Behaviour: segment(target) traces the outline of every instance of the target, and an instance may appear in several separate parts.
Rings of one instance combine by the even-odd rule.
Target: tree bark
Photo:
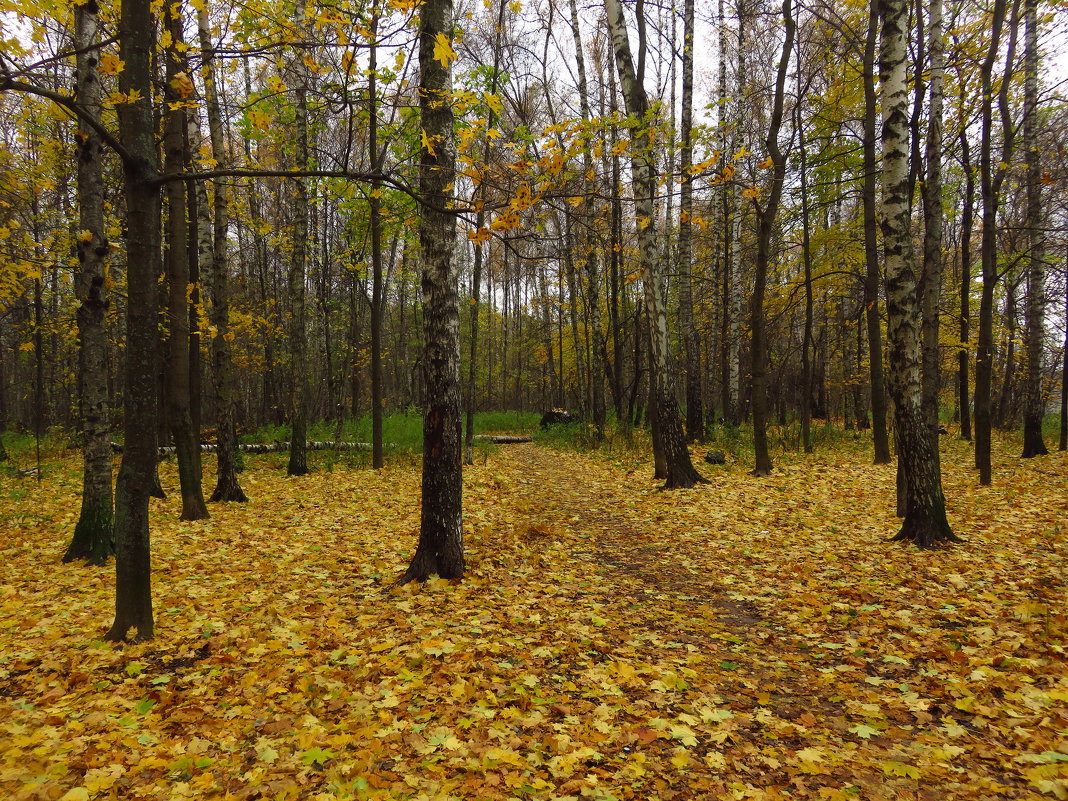
[[[598,439],[603,438],[606,418],[603,371],[594,366],[604,357],[604,364],[608,365],[601,323],[600,300],[600,267],[593,228],[597,215],[595,200],[597,189],[592,150],[588,137],[583,139],[583,161],[585,197],[584,202],[584,227],[581,239],[583,264],[588,302],[588,325],[592,334],[592,352],[590,362],[590,380],[592,415]],[[585,61],[576,0],[569,0],[571,24],[576,56],[580,113],[584,122],[588,124],[592,117],[589,105]]]
[[[1027,260],[1026,341],[1026,363],[1023,459],[1049,453],[1042,435],[1042,425],[1045,411],[1042,385],[1045,303],[1045,238],[1043,228],[1041,168],[1037,136],[1038,121],[1039,17],[1037,0],[1025,0],[1025,74],[1023,140],[1027,172],[1026,190],[1029,251]]]
[[[188,208],[185,182],[171,181],[166,184],[168,207],[168,250],[167,257],[168,289],[168,340],[166,381],[169,423],[177,452],[182,508],[180,519],[186,521],[205,519],[209,516],[203,496],[198,432],[194,430],[191,407],[189,336],[189,305]],[[168,106],[164,142],[165,169],[169,173],[181,173],[186,167],[186,114],[182,104],[184,99],[176,88],[182,74],[189,80],[180,49],[182,42],[182,25],[175,4],[165,4],[165,23],[173,44],[166,49],[166,71],[167,83],[164,93]]]
[[[152,180],[158,173],[152,94],[151,56],[155,46],[155,21],[149,0],[126,0],[121,7],[119,48],[125,67],[119,77],[119,91],[139,93],[135,101],[118,106],[120,139],[130,156],[123,164],[127,215],[128,288],[124,409],[124,453],[117,480],[115,516],[116,578],[115,620],[104,638],[113,641],[151,639],[155,633],[152,607],[148,501],[154,478],[156,461],[156,313],[157,281],[161,273],[160,250],[160,189]]]
[[[636,219],[645,301],[650,337],[650,381],[656,406],[657,431],[667,464],[666,488],[692,487],[695,483],[707,481],[693,468],[686,444],[669,364],[669,344],[667,318],[662,275],[663,267],[656,246],[654,197],[656,189],[654,141],[655,129],[651,124],[647,95],[634,67],[622,7],[619,0],[604,0],[621,88],[627,113],[638,122],[631,143],[631,161]]]
[[[291,382],[290,408],[291,444],[287,473],[290,477],[308,474],[306,446],[308,417],[307,346],[306,319],[306,286],[308,231],[308,192],[305,179],[295,179],[292,255],[289,272],[289,290],[291,305],[291,317],[289,331]],[[294,76],[296,169],[306,169],[308,165],[309,145],[307,97],[309,71],[303,60],[305,54],[300,50],[294,54],[291,68]],[[304,32],[306,25],[304,0],[298,0],[296,8],[296,24],[299,31]]]
[[[996,63],[1006,12],[1006,0],[995,0],[992,12],[990,42],[987,54],[980,68],[981,86],[981,131],[980,168],[982,204],[982,229],[981,252],[982,287],[979,313],[975,378],[974,422],[975,434],[975,461],[980,485],[990,485],[992,478],[991,451],[992,405],[991,395],[993,371],[994,339],[993,324],[994,296],[997,279],[997,218],[1001,187],[1007,170],[995,169],[993,158],[994,91],[993,86],[993,70]],[[1012,153],[1013,130],[1008,117],[1007,102],[1008,80],[1003,80],[998,99],[1002,112],[1002,162],[1008,163]],[[1005,59],[1007,77],[1014,59],[1016,23],[1018,0],[1014,0],[1010,37]]]
[[[77,238],[78,271],[76,289],[80,304],[76,314],[78,333],[79,379],[83,443],[83,486],[80,515],[63,562],[86,558],[90,564],[101,565],[114,552],[113,531],[112,455],[110,445],[106,323],[107,299],[104,266],[109,247],[104,227],[104,190],[101,160],[101,139],[90,125],[81,125],[77,134],[79,232]],[[78,52],[74,95],[77,103],[95,119],[99,119],[102,93],[97,64],[99,59],[98,8],[93,2],[75,6],[75,48]]]
[[[768,354],[764,313],[764,299],[771,253],[772,238],[786,171],[786,161],[778,142],[785,101],[785,86],[793,44],[795,25],[792,13],[792,0],[783,0],[782,15],[785,27],[785,38],[777,70],[772,110],[765,141],[765,149],[772,162],[771,184],[766,202],[762,208],[757,198],[753,199],[758,215],[756,269],[750,311],[751,345],[751,384],[755,461],[754,475],[764,476],[771,472],[772,466],[767,437],[767,384]]]
[[[691,172],[693,157],[693,125],[692,120],[694,57],[694,0],[684,0],[684,14],[681,128],[681,171],[682,177],[678,241],[679,297],[679,320],[683,341],[686,382],[686,433],[688,441],[702,441],[706,438],[703,403],[700,346],[693,314],[692,241],[693,191],[693,176]]]
[[[970,336],[971,276],[971,243],[974,219],[974,177],[970,156],[966,126],[962,126],[960,134],[962,169],[965,178],[963,191],[964,195],[961,219],[961,272],[959,296],[960,309],[959,330],[961,345],[958,355],[958,370],[957,389],[961,439],[969,442],[972,438],[971,413],[971,399],[969,387],[969,366],[970,356],[968,344]]]
[[[869,21],[864,54],[864,85],[865,107],[863,152],[864,176],[862,193],[865,251],[864,300],[868,345],[874,464],[888,464],[891,460],[888,431],[886,423],[887,411],[881,323],[879,309],[880,262],[877,234],[878,225],[876,209],[878,168],[877,159],[877,102],[874,78],[879,16],[879,1],[872,0],[869,13]]]
[[[904,484],[905,512],[902,528],[894,539],[912,542],[922,548],[933,548],[944,542],[957,540],[947,521],[939,465],[922,407],[921,372],[921,312],[918,282],[909,226],[909,157],[905,30],[907,16],[904,0],[882,0],[882,25],[880,71],[882,94],[883,191],[881,216],[885,258],[889,356],[889,387],[894,403],[898,457]]]
[[[447,579],[462,578],[465,568],[462,520],[462,448],[460,404],[458,275],[454,260],[456,221],[448,206],[452,202],[456,152],[450,66],[435,58],[435,46],[440,38],[451,44],[453,29],[453,0],[426,0],[420,10],[419,53],[420,77],[419,92],[421,125],[424,136],[419,165],[419,190],[422,203],[419,229],[422,257],[424,340],[423,363],[425,389],[421,527],[417,549],[400,582],[424,581],[434,574]]]
[[[930,67],[929,90],[929,117],[925,148],[925,171],[922,189],[924,227],[923,256],[920,285],[922,320],[921,343],[922,377],[922,405],[929,425],[933,451],[937,457],[939,446],[939,407],[938,398],[940,382],[939,307],[942,286],[943,210],[942,158],[943,68],[943,43],[942,0],[930,0],[928,26]]]
[[[248,500],[238,480],[236,458],[236,426],[234,412],[234,380],[229,319],[229,275],[230,265],[228,245],[229,211],[229,187],[225,179],[214,181],[214,210],[208,315],[214,334],[210,343],[213,387],[216,408],[218,439],[216,484],[210,502],[244,502]],[[223,168],[231,163],[226,145],[219,94],[215,76],[214,50],[206,7],[202,5],[198,10],[198,30],[202,53],[206,105],[212,154],[218,167]]]

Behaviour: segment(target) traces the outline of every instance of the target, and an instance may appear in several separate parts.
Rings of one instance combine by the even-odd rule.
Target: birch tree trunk
[[[1037,0],[1025,0],[1025,71],[1023,139],[1027,172],[1027,218],[1029,249],[1027,265],[1026,310],[1026,362],[1023,459],[1049,453],[1042,436],[1042,424],[1045,411],[1042,384],[1045,302],[1044,292],[1045,254],[1041,190],[1041,167],[1037,138],[1038,116],[1038,80],[1039,58],[1038,39],[1039,17]]]
[[[107,346],[105,321],[108,304],[104,275],[104,261],[109,249],[104,223],[104,189],[102,175],[100,136],[88,125],[81,125],[77,135],[79,233],[77,239],[78,268],[76,290],[80,303],[76,315],[78,331],[79,379],[83,441],[83,486],[80,515],[63,562],[86,558],[90,564],[101,565],[114,551],[113,537],[112,454],[110,444],[108,391]],[[86,113],[99,120],[102,94],[97,65],[99,59],[98,10],[96,4],[86,3],[75,6],[75,48],[78,53],[74,95]]]
[[[692,119],[694,60],[693,48],[694,28],[694,0],[684,0],[684,13],[681,129],[681,171],[682,177],[678,242],[679,294],[679,321],[682,334],[686,379],[686,434],[689,441],[704,441],[705,433],[700,352],[700,345],[693,317],[692,240],[693,189],[691,169],[693,158],[693,126]]]
[[[627,112],[638,122],[631,144],[631,167],[636,219],[646,311],[649,324],[651,397],[656,405],[655,414],[657,433],[667,465],[665,488],[692,487],[695,483],[707,481],[693,468],[687,448],[669,364],[669,342],[662,264],[658,256],[655,232],[654,194],[656,189],[654,142],[655,130],[651,125],[648,99],[634,67],[622,7],[619,0],[604,0],[621,88]]]
[[[868,345],[874,464],[889,464],[891,459],[886,419],[887,413],[882,337],[879,303],[880,265],[877,233],[878,225],[876,208],[877,204],[877,99],[874,79],[879,17],[878,12],[878,0],[871,0],[869,22],[864,54],[864,85],[865,109],[863,154],[864,176],[862,193],[865,249],[865,263],[864,300]]]
[[[905,32],[907,16],[905,0],[883,0],[880,70],[882,101],[883,186],[881,207],[888,323],[889,366],[888,383],[894,404],[898,457],[904,482],[905,510],[903,526],[894,539],[910,541],[922,548],[933,548],[946,541],[957,541],[947,521],[938,460],[922,407],[921,376],[921,312],[918,279],[909,226],[909,154]]]
[[[592,334],[592,352],[590,360],[590,376],[592,415],[598,438],[603,438],[606,416],[603,367],[607,365],[603,333],[601,329],[600,294],[601,277],[595,236],[592,229],[597,215],[595,198],[597,193],[592,149],[588,136],[583,141],[583,162],[585,195],[584,204],[585,225],[581,239],[582,255],[588,301],[588,325]],[[585,61],[576,0],[569,0],[572,31],[576,56],[580,111],[583,121],[588,124],[591,119]]]
[[[215,333],[210,343],[213,388],[217,419],[217,470],[216,483],[210,502],[244,502],[248,500],[239,482],[235,455],[236,437],[234,410],[234,377],[229,320],[229,274],[230,266],[228,244],[229,212],[229,188],[226,179],[214,181],[214,211],[210,268],[208,316]],[[215,76],[214,50],[206,7],[198,7],[198,31],[203,58],[202,67],[210,139],[213,157],[218,168],[225,168],[231,164],[226,144],[219,94]]]
[[[456,220],[449,208],[453,198],[456,154],[451,73],[447,58],[435,59],[435,45],[441,40],[451,44],[453,28],[453,0],[426,0],[420,9],[419,56],[420,73],[419,96],[423,143],[420,154],[419,179],[421,210],[419,229],[422,258],[424,340],[423,363],[425,383],[421,523],[418,547],[400,582],[423,581],[434,575],[454,580],[463,576],[465,567],[462,521],[462,452],[460,395],[458,274],[454,261]]]

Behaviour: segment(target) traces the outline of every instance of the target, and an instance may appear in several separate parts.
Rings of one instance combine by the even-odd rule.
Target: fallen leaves
[[[1038,466],[1011,461],[996,487],[980,490],[953,442],[943,457],[951,518],[968,545],[929,554],[891,545],[893,469],[868,465],[867,454],[830,453],[791,463],[759,482],[739,467],[720,471],[713,486],[661,494],[653,483],[596,458],[511,445],[464,475],[470,572],[462,583],[391,586],[410,554],[418,524],[418,470],[320,472],[288,481],[276,456],[251,457],[243,480],[255,503],[214,506],[211,521],[180,523],[172,500],[153,505],[157,640],[118,648],[98,640],[111,617],[112,571],[57,564],[77,515],[78,476],[74,460],[52,464],[40,489],[4,476],[0,569],[0,794],[15,799],[195,798],[364,799],[730,799],[1063,798],[1068,791],[1068,680],[1064,661],[1065,538],[1057,523],[1068,516],[1068,460],[1055,454]],[[171,465],[164,465],[164,486],[177,485]]]

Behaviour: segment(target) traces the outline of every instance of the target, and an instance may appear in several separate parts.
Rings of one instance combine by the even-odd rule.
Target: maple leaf
[[[433,58],[445,67],[448,67],[451,62],[455,60],[457,56],[451,44],[449,37],[444,32],[440,32],[436,35],[433,52]]]
[[[125,65],[124,61],[117,56],[110,53],[105,52],[100,54],[98,68],[101,73],[113,75],[122,72]]]

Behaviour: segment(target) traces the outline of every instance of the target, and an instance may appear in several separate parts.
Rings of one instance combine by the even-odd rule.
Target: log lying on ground
[[[338,442],[328,441],[308,441],[306,446],[308,450],[371,450],[371,443],[342,441]],[[259,454],[278,452],[287,452],[290,446],[288,442],[277,441],[273,443],[255,444],[240,444],[236,447],[243,452]],[[475,439],[492,442],[496,444],[512,444],[530,442],[534,439],[529,436],[497,435],[476,435]],[[162,446],[157,449],[159,456],[172,455],[176,452],[174,446]],[[218,446],[213,443],[202,443],[199,448],[203,452],[216,452]],[[112,442],[111,446],[114,453],[122,453],[123,445]],[[390,444],[387,448],[397,448],[398,446]]]

